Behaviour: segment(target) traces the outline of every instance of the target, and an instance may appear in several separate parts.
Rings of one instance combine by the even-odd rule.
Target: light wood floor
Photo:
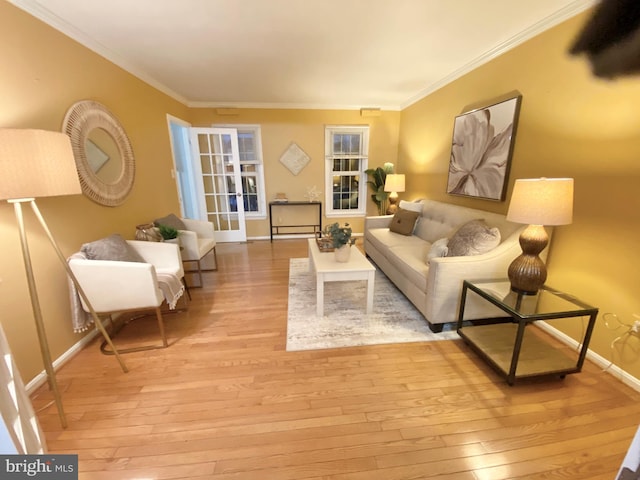
[[[460,340],[286,353],[287,286],[289,257],[306,257],[306,239],[218,245],[219,271],[205,274],[205,288],[192,290],[193,299],[187,312],[165,316],[170,348],[124,355],[131,372],[122,374],[115,358],[100,354],[97,339],[60,369],[58,376],[70,427],[62,431],[49,393],[44,387],[34,394],[34,406],[41,409],[39,416],[51,452],[79,454],[80,479],[95,480],[143,479],[242,480],[306,480],[483,479],[613,479],[640,421],[640,395],[588,361],[583,371],[560,380],[532,381],[509,387]],[[130,324],[121,334],[156,335],[156,324],[152,317]]]

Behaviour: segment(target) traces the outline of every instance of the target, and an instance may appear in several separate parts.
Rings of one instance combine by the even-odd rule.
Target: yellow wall
[[[115,208],[100,206],[82,195],[41,199],[38,204],[62,250],[67,255],[77,251],[82,243],[116,232],[121,233],[127,238],[133,238],[136,225],[178,209],[175,183],[170,175],[171,162],[166,113],[185,118],[188,109],[92,52],[3,0],[0,4],[0,61],[3,73],[0,77],[0,127],[15,128],[37,128],[60,131],[66,111],[76,100],[91,99],[103,103],[119,118],[130,138],[136,159],[136,178],[132,193],[123,205]],[[0,202],[0,302],[1,320],[24,380],[29,381],[43,369],[30,304],[16,223],[12,207],[5,202]],[[32,259],[52,355],[56,359],[82,337],[71,330],[65,273],[29,210],[26,215]],[[117,371],[119,367],[115,359],[111,368]]]
[[[370,125],[369,167],[381,166],[386,162],[395,163],[397,155],[400,112],[394,111],[383,111],[379,117],[360,117],[360,111],[318,110],[248,109],[237,109],[238,115],[218,115],[215,109],[193,109],[190,114],[190,120],[193,126],[210,126],[214,124],[259,124],[261,128],[267,202],[273,200],[278,192],[285,192],[290,200],[305,200],[306,188],[315,186],[322,194],[321,200],[324,204],[324,125]],[[278,160],[293,141],[312,159],[296,177]],[[267,220],[252,220],[247,222],[247,236],[252,237],[263,237],[269,234],[269,224]],[[341,223],[349,222],[357,234],[363,231],[363,218],[323,218],[323,225],[337,221]],[[298,220],[305,220],[302,213],[296,215],[296,209],[279,210],[278,216],[274,213],[275,221],[282,215],[283,224],[296,221],[287,221],[287,216],[299,216]],[[368,199],[368,211],[370,215],[376,214],[376,205]],[[305,212],[307,222],[316,213],[312,211]]]
[[[640,77],[608,82],[591,77],[587,61],[567,55],[568,46],[588,16],[583,14],[536,37],[430,95],[402,111],[398,163],[401,170],[409,173],[406,197],[425,197],[482,209],[506,213],[513,183],[516,178],[569,176],[575,178],[574,221],[572,225],[557,227],[554,231],[548,262],[548,285],[571,293],[605,312],[613,312],[626,322],[633,322],[632,313],[640,313],[637,278],[640,267],[638,240],[640,236],[640,110]],[[514,90],[520,91],[523,97],[506,202],[493,202],[446,195],[447,173],[454,116],[468,109],[488,103]],[[606,359],[612,359],[611,341],[625,330],[609,331],[600,314],[590,348]],[[627,346],[622,367],[640,379],[640,358]],[[576,327],[564,329],[577,339],[581,333],[581,321]],[[636,349],[640,348],[640,340],[634,338],[628,343]],[[614,360],[620,364],[619,351]]]

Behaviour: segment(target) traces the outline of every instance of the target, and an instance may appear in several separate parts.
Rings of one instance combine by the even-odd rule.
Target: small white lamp
[[[384,191],[386,192],[390,192],[389,199],[389,204],[385,214],[391,215],[397,211],[398,192],[405,192],[405,174],[387,174],[385,182]]]
[[[514,292],[527,295],[534,295],[547,279],[546,265],[538,256],[548,244],[548,236],[543,225],[564,225],[572,223],[573,197],[574,180],[570,178],[539,178],[537,179],[518,179],[515,183],[506,219],[518,223],[530,224],[520,235],[519,240],[523,253],[512,262],[508,269],[508,274],[511,284],[511,288]]]
[[[62,427],[66,428],[67,424],[51,358],[33,272],[22,208],[22,203],[29,203],[66,271],[90,309],[97,327],[113,348],[108,335],[77,281],[52,235],[36,204],[35,198],[78,194],[82,193],[69,137],[65,133],[41,130],[0,128],[0,200],[5,200],[14,205],[14,210],[19,229],[23,257],[30,296],[42,357],[49,384],[54,396]],[[116,351],[116,355],[125,373],[126,367]]]

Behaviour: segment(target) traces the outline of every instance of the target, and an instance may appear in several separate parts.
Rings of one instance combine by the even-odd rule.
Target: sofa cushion
[[[487,225],[484,220],[477,219],[466,223],[458,229],[448,242],[448,257],[476,255],[482,254],[487,252],[499,245],[501,238],[500,232],[498,228],[492,228]]]
[[[409,246],[397,246],[389,248],[385,255],[388,259],[408,281],[422,291],[426,291],[427,285],[429,267],[424,260],[431,245],[427,242],[421,241],[420,243]]]
[[[427,263],[428,265],[433,258],[442,257],[446,257],[448,252],[448,244],[449,238],[441,238],[432,244],[427,255]]]
[[[93,242],[82,244],[81,251],[88,260],[110,260],[115,261],[138,262],[145,263],[145,261],[137,252],[137,251],[126,242],[120,234],[114,234]]]
[[[398,208],[392,219],[389,227],[390,231],[403,235],[412,235],[417,220],[419,215],[419,212],[407,210],[400,208]]]
[[[166,226],[171,227],[177,230],[187,230],[187,229],[183,221],[178,217],[172,213],[164,217],[156,219],[154,221],[155,226],[163,225]]]
[[[386,254],[387,249],[397,246],[401,246],[415,249],[420,248],[427,242],[415,236],[406,236],[397,234],[390,231],[389,228],[375,228],[367,230],[367,241],[371,243],[373,247]]]

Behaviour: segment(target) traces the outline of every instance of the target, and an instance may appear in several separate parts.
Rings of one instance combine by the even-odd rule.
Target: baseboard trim
[[[635,390],[640,392],[640,380],[595,352],[588,348],[586,358],[602,368],[604,372],[614,376],[627,385]],[[534,324],[562,342],[576,349],[580,348],[581,344],[574,339],[543,321],[539,321]]]
[[[290,239],[314,238],[318,235],[310,234],[277,234],[279,235],[274,235],[273,240]],[[247,240],[255,241],[258,240],[270,240],[270,236],[253,236],[251,237],[247,237]],[[357,233],[353,232],[352,237],[356,238],[363,237],[363,233]]]
[[[96,337],[100,333],[96,327],[93,330],[83,337],[60,356],[53,361],[53,369],[56,371],[65,364],[78,353]],[[25,386],[28,395],[32,394],[39,388],[47,382],[47,375],[45,370],[43,370],[38,374],[29,382]],[[110,320],[106,320],[102,322],[106,329],[106,327]]]

